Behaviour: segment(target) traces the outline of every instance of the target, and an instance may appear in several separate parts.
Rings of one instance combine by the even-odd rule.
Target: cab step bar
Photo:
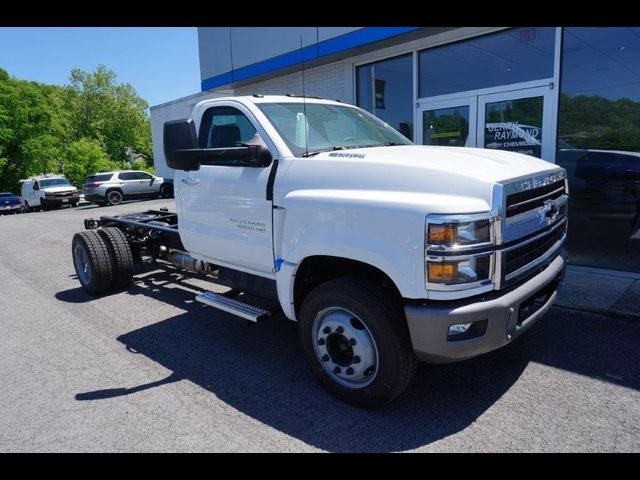
[[[252,322],[257,322],[271,316],[271,311],[249,304],[223,294],[220,294],[209,291],[205,291],[197,295],[195,299],[204,304],[232,314],[248,320]]]

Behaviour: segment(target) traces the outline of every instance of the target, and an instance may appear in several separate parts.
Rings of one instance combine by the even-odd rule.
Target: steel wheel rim
[[[74,249],[74,262],[77,274],[82,284],[86,285],[90,283],[92,274],[90,260],[85,248],[79,243]]]
[[[118,204],[121,202],[122,198],[121,194],[118,192],[110,192],[108,195],[108,199],[110,203],[114,204]]]
[[[374,338],[366,324],[354,313],[340,307],[330,307],[319,312],[313,322],[312,333],[315,354],[324,371],[336,382],[348,388],[363,388],[370,384],[376,377],[379,365],[379,359],[377,347]]]

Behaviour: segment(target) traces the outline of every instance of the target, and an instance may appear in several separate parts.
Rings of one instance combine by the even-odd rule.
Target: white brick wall
[[[317,67],[304,70],[305,86],[305,94],[311,96],[318,96],[328,99],[341,99],[350,102],[350,95],[345,95],[345,76],[344,65],[342,60]],[[290,93],[302,95],[302,80],[301,71],[296,72],[236,88],[234,93],[239,96],[257,93],[264,94],[276,94],[281,95]]]

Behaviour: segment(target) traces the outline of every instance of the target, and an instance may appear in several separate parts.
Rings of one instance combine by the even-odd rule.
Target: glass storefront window
[[[423,145],[458,146],[464,147],[469,145],[468,141],[469,131],[469,106],[455,107],[423,111],[423,124],[424,128],[423,137]]]
[[[640,28],[602,28],[572,27],[563,29],[562,72],[558,124],[558,144],[556,162],[567,169],[570,186],[570,218],[567,244],[571,263],[640,272]]]
[[[541,158],[542,148],[543,97],[530,97],[519,99],[487,103],[485,109],[484,143],[483,148],[506,150],[534,156]]]
[[[555,27],[525,27],[512,29],[453,44],[425,50],[419,53],[419,97],[428,97],[516,83],[552,77],[554,63]]]
[[[413,115],[414,111],[413,98],[413,56],[409,54],[361,66],[356,69],[357,95],[357,105],[375,115],[397,130],[406,137],[413,141]]]

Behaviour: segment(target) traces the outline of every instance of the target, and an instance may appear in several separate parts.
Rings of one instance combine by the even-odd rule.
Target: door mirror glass
[[[199,165],[196,159],[196,155],[198,151],[198,145],[194,121],[191,118],[166,122],[164,125],[163,143],[166,162],[169,167],[179,170],[195,170],[199,169]]]

